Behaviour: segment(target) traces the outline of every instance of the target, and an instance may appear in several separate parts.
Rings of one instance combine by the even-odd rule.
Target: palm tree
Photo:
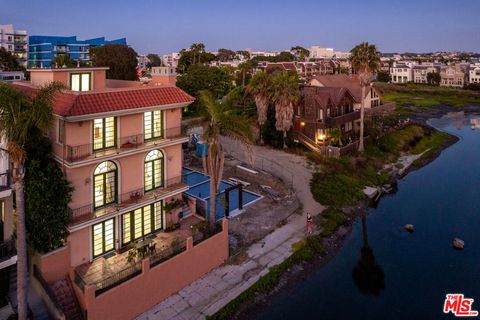
[[[272,85],[270,76],[266,73],[262,71],[257,73],[251,80],[247,88],[248,93],[254,96],[255,101],[257,109],[257,120],[259,127],[260,136],[261,144],[263,144],[263,141],[261,133],[262,126],[263,126],[267,119],[268,107],[269,107],[271,92]]]
[[[53,95],[64,86],[58,83],[52,83],[39,89],[36,95],[32,98],[26,96],[9,85],[4,83],[0,83],[0,133],[7,141],[7,152],[13,165],[13,177],[15,194],[17,219],[16,221],[17,251],[18,255],[17,266],[17,289],[18,309],[19,319],[23,320],[27,318],[27,293],[28,288],[27,277],[28,272],[24,198],[24,180],[26,155],[25,146],[32,131],[39,131],[43,133],[50,129],[53,123]]]
[[[362,212],[362,227],[363,245],[361,249],[361,254],[357,264],[352,271],[352,275],[354,282],[362,293],[378,296],[385,287],[384,272],[380,265],[377,264],[372,248],[368,245],[368,238],[366,218],[366,212]]]
[[[366,88],[370,86],[372,75],[375,72],[379,69],[380,60],[380,56],[376,46],[367,42],[363,42],[352,49],[350,60],[353,68],[359,75],[360,84],[362,93],[361,101],[360,124],[360,138],[358,150],[362,153],[364,150],[364,120]]]
[[[232,109],[228,100],[218,102],[210,92],[202,90],[199,94],[199,98],[203,106],[205,106],[205,112],[201,120],[203,127],[203,138],[208,146],[208,157],[202,157],[205,172],[210,176],[210,199],[209,222],[211,228],[215,227],[216,219],[216,196],[218,192],[223,173],[224,163],[224,153],[222,145],[219,139],[220,135],[229,137],[241,142],[249,148],[253,140],[253,133],[250,125],[247,119],[239,115]]]
[[[276,129],[283,132],[284,139],[283,143],[285,149],[286,147],[285,139],[286,140],[287,133],[291,128],[293,124],[294,106],[300,102],[300,94],[298,82],[298,77],[296,73],[286,72],[280,72],[273,78],[272,83],[271,99],[275,107]]]

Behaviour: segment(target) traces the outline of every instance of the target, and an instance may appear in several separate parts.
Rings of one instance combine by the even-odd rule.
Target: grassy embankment
[[[293,252],[291,256],[281,263],[270,268],[269,272],[263,276],[247,290],[241,293],[238,297],[231,301],[216,313],[212,316],[208,316],[207,319],[212,320],[217,320],[230,319],[239,311],[241,307],[253,302],[257,296],[267,294],[277,287],[283,274],[293,266],[299,263],[307,262],[313,260],[315,256],[323,256],[327,253],[322,245],[322,239],[326,237],[330,237],[339,227],[347,222],[345,215],[339,210],[333,208],[329,208],[323,212],[319,223],[323,229],[321,235],[310,236],[292,245]]]
[[[448,134],[417,125],[412,125],[385,135],[374,143],[367,144],[364,154],[359,154],[355,156],[344,156],[337,159],[331,158],[322,160],[320,164],[320,170],[313,175],[311,182],[311,190],[315,200],[322,204],[339,208],[345,206],[352,205],[364,197],[363,190],[365,186],[383,185],[390,179],[390,172],[383,170],[385,164],[396,162],[399,156],[404,153],[415,154],[425,153],[412,164],[416,166],[420,166],[431,158],[449,138]]]
[[[393,84],[377,83],[376,86],[382,91],[385,102],[394,101],[398,104],[395,113],[399,115],[406,115],[421,111],[427,111],[431,108],[441,105],[446,105],[460,108],[468,104],[476,104],[480,105],[480,93],[475,91],[461,89],[418,84]]]

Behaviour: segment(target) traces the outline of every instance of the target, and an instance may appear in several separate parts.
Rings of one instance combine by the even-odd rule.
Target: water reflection
[[[361,249],[361,254],[357,264],[353,269],[352,274],[354,282],[360,291],[364,294],[378,296],[383,290],[385,288],[384,273],[383,269],[376,262],[373,250],[369,245],[368,241],[367,220],[367,213],[365,211],[361,217],[362,225],[363,245]]]

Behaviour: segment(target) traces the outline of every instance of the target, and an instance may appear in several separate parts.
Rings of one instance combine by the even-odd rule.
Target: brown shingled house
[[[360,112],[354,109],[354,105],[357,101],[349,89],[345,88],[333,87],[303,86],[302,91],[302,100],[295,113],[294,135],[299,141],[309,148],[315,151],[321,151],[322,146],[338,145],[339,146],[355,140],[354,122],[360,118]],[[332,132],[334,128],[338,129],[342,139],[342,144],[332,138]]]

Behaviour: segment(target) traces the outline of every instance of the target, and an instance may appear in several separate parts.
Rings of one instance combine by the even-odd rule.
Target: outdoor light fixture
[[[305,122],[301,122],[300,124],[303,128],[305,126]]]

